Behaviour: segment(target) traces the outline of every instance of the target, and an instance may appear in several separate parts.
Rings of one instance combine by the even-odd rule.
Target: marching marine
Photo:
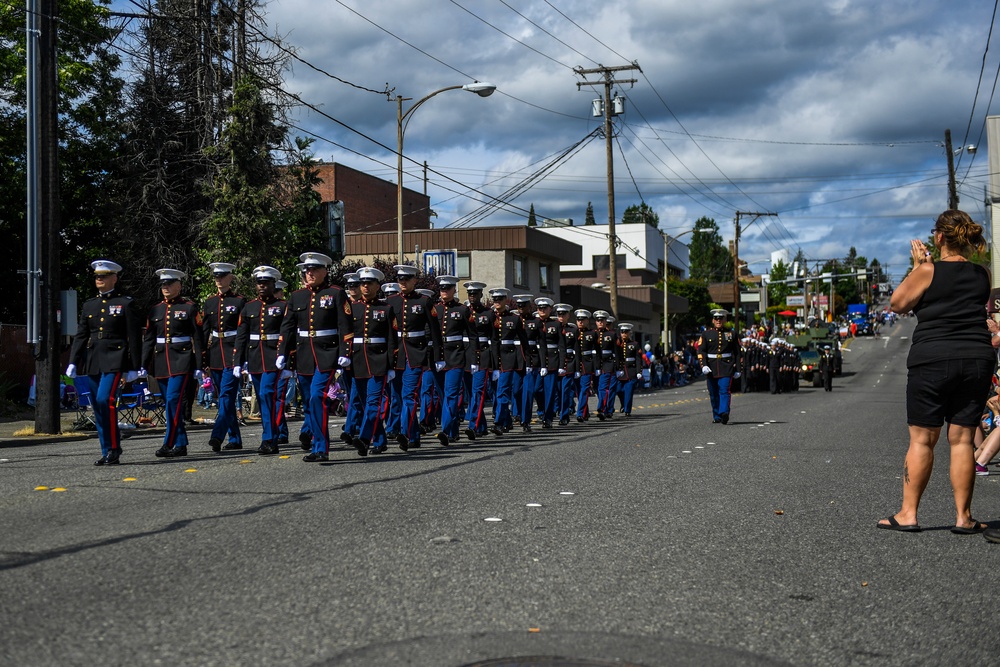
[[[738,353],[738,342],[735,333],[724,329],[725,322],[728,314],[724,309],[712,309],[712,327],[705,330],[698,342],[698,357],[707,380],[713,415],[713,422],[727,424],[730,417],[731,385],[732,379],[741,377],[737,369]]]
[[[241,368],[235,362],[237,329],[241,312],[246,304],[246,299],[231,290],[235,265],[228,263],[217,262],[209,264],[218,292],[206,300],[202,312],[203,339],[206,344],[207,365],[211,372],[212,380],[216,388],[218,401],[218,411],[209,442],[212,451],[219,452],[222,447],[222,441],[229,433],[229,441],[224,448],[228,450],[243,449],[237,412],[241,407],[237,404],[240,385],[242,380]]]
[[[441,430],[437,436],[443,446],[448,446],[457,439],[459,434],[460,408],[464,385],[464,376],[469,346],[478,350],[478,337],[473,324],[474,318],[470,308],[456,300],[457,277],[442,275],[438,279],[441,302],[433,307],[433,314],[441,334],[441,347],[435,362],[442,403]],[[472,372],[478,371],[478,364],[469,367]]]
[[[97,260],[91,263],[98,295],[83,304],[65,375],[76,378],[81,390],[86,383],[90,385],[91,398],[102,455],[93,465],[118,465],[122,451],[115,394],[123,376],[126,382],[135,381],[141,360],[141,315],[131,297],[124,294],[117,287],[121,266],[109,260]]]
[[[477,370],[471,373],[470,399],[466,416],[467,426],[464,434],[471,440],[488,432],[488,427],[485,415],[485,408],[488,401],[491,387],[490,376],[493,369],[492,348],[491,344],[496,312],[483,304],[482,298],[486,283],[470,281],[464,283],[469,299],[469,306],[473,316],[473,327],[477,335],[478,349],[470,346],[469,351],[468,367],[478,366]]]

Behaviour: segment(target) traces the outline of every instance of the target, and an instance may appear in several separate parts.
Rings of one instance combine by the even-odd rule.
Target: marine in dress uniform
[[[564,370],[566,357],[561,325],[557,319],[552,318],[551,314],[554,305],[551,299],[543,297],[535,300],[538,313],[539,380],[542,386],[543,400],[542,415],[541,419],[543,428],[547,429],[551,428],[555,413],[556,397],[560,375]]]
[[[357,390],[355,386],[352,367],[341,368],[339,381],[344,390],[346,398],[346,416],[340,437],[342,441],[349,445],[353,446],[354,439],[359,435],[361,420],[364,413],[364,408]],[[348,301],[352,304],[361,300],[360,281],[357,272],[350,272],[343,275]]]
[[[307,462],[327,461],[329,449],[329,432],[327,395],[338,368],[350,365],[350,359],[344,355],[344,336],[350,337],[351,309],[345,291],[329,282],[328,266],[333,260],[319,252],[306,252],[299,257],[305,269],[305,287],[292,293],[288,299],[279,342],[277,366],[283,370],[288,355],[294,350],[296,354],[296,370],[301,378],[300,389],[304,389],[304,400],[308,403],[307,422],[312,441],[312,451],[302,459]]]
[[[441,413],[441,406],[440,389],[437,385],[437,379],[435,375],[435,363],[440,348],[436,348],[432,355],[427,367],[421,375],[420,390],[420,432],[424,434],[431,433],[440,421]],[[432,290],[422,288],[415,290],[418,294],[427,298],[432,307],[438,302],[438,293]],[[432,328],[438,328],[438,336],[440,330],[435,322]]]
[[[579,377],[577,368],[578,356],[578,326],[569,319],[574,310],[570,304],[558,303],[554,308],[560,327],[560,332],[565,357],[565,361],[559,372],[557,399],[559,424],[564,426],[569,423],[575,402],[577,382]]]
[[[735,333],[723,329],[728,313],[720,308],[711,310],[712,326],[701,335],[698,346],[698,357],[707,380],[713,415],[713,422],[725,424],[729,422],[731,394],[730,388],[733,377],[739,378],[741,373],[737,370],[738,354],[738,340]]]
[[[228,433],[229,439],[224,449],[231,450],[242,449],[242,440],[237,412],[240,408],[238,395],[242,378],[242,369],[235,363],[237,327],[246,299],[231,289],[235,264],[221,262],[209,264],[216,285],[217,293],[206,300],[202,309],[203,335],[206,345],[206,355],[213,382],[217,389],[218,411],[209,441],[211,449],[217,453],[222,447],[222,442]]]
[[[478,338],[473,323],[473,313],[469,307],[455,299],[458,278],[442,274],[438,279],[441,302],[433,307],[433,316],[441,333],[441,347],[435,361],[435,369],[441,394],[442,411],[441,428],[438,438],[442,445],[447,446],[458,439],[465,371],[470,347],[479,350]],[[478,370],[478,363],[470,368],[474,372]]]
[[[468,369],[477,366],[477,370],[471,373],[470,399],[466,415],[467,427],[464,434],[471,440],[488,432],[488,426],[485,414],[485,409],[489,399],[491,385],[490,376],[493,369],[492,352],[492,333],[494,329],[495,311],[483,304],[482,298],[486,283],[473,281],[463,283],[469,298],[469,306],[473,316],[473,325],[478,343],[477,347],[469,347]]]
[[[615,388],[614,384],[615,376],[615,347],[617,343],[617,337],[613,329],[608,326],[609,320],[613,319],[607,311],[599,310],[594,312],[594,318],[596,325],[595,374],[598,378],[598,385],[597,394],[598,398],[597,415],[601,422],[612,417],[614,409]]]
[[[539,366],[540,362],[538,341],[539,335],[539,321],[536,315],[532,294],[520,294],[513,297],[519,310],[525,333],[527,345],[521,349],[524,359],[523,371],[519,372],[520,384],[515,375],[514,392],[514,412],[515,422],[519,417],[523,432],[531,432],[532,406],[539,376]]]
[[[632,339],[633,324],[629,323],[619,323],[618,328],[620,339],[619,344],[616,349],[616,375],[622,388],[623,395],[622,408],[626,418],[630,417],[632,410],[635,387],[642,377],[640,361],[643,351],[639,343]]]
[[[183,417],[184,396],[202,357],[203,351],[202,330],[199,310],[193,301],[180,295],[181,281],[186,275],[183,271],[172,269],[158,269],[156,274],[160,281],[162,301],[149,310],[143,341],[142,357],[144,366],[158,381],[165,403],[166,430],[161,448],[154,453],[159,457],[177,457],[187,455],[188,439]]]
[[[294,401],[295,391],[294,375],[293,371],[286,367],[280,371],[276,390],[278,398],[277,410],[278,430],[277,445],[288,444],[289,440],[289,435],[286,416],[286,408],[289,401]],[[275,281],[274,294],[275,298],[282,302],[282,306],[285,307],[285,290],[288,285],[286,281],[279,279]]]
[[[363,413],[358,435],[352,443],[360,456],[367,456],[369,452],[376,454],[384,452],[387,448],[384,421],[387,405],[385,401],[386,384],[395,377],[398,319],[394,306],[379,297],[379,290],[384,277],[382,272],[371,267],[363,267],[357,271],[362,297],[351,304],[350,338],[345,340],[356,389],[363,408]]]
[[[589,419],[589,399],[596,388],[595,378],[599,379],[600,367],[600,335],[598,331],[590,326],[591,311],[584,309],[579,309],[574,312],[577,326],[578,352],[578,358],[574,375],[578,381],[578,392],[576,417],[578,422],[583,422]]]
[[[395,374],[391,384],[390,422],[387,428],[403,451],[419,447],[421,434],[419,417],[421,388],[424,372],[430,368],[440,345],[440,327],[432,321],[432,299],[416,291],[417,267],[397,264],[394,268],[400,290],[386,299],[397,314],[398,320],[397,341],[398,349],[395,365]]]
[[[98,466],[118,464],[122,451],[116,403],[117,388],[123,378],[129,383],[138,377],[141,360],[141,315],[131,297],[124,294],[117,287],[121,266],[113,261],[101,259],[91,263],[98,295],[83,304],[65,375],[77,379],[78,386],[88,383],[102,455],[94,464]]]
[[[269,266],[258,266],[252,271],[258,298],[245,304],[240,314],[237,329],[234,375],[242,369],[249,373],[260,406],[263,432],[258,452],[263,455],[277,454],[279,450],[280,420],[282,414],[283,395],[278,392],[280,375],[285,371],[278,369],[276,365],[278,343],[286,304],[275,296],[274,287],[281,274],[278,270]]]
[[[498,437],[513,427],[512,407],[517,399],[514,394],[513,381],[524,368],[524,356],[522,350],[528,345],[522,319],[518,312],[508,309],[509,291],[505,288],[495,288],[490,290],[490,296],[493,303],[494,317],[491,341],[493,368],[492,376],[495,382],[494,425],[491,430]]]

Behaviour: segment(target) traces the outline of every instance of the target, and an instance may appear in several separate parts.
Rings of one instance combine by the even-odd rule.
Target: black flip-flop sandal
[[[956,526],[951,528],[951,533],[962,535],[969,535],[983,533],[989,526],[986,524],[973,520],[973,525],[969,527],[962,527]]]
[[[902,532],[920,532],[922,529],[918,524],[902,525],[895,519],[894,515],[890,515],[886,520],[888,524],[877,523],[877,528],[887,530]]]

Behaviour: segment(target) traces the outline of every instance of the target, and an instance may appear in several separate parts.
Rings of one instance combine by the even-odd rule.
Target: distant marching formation
[[[581,309],[499,287],[488,290],[492,305],[483,305],[484,282],[464,282],[469,302],[456,301],[457,277],[438,276],[438,294],[416,288],[417,268],[395,265],[396,282],[386,282],[383,272],[368,266],[346,276],[346,289],[330,282],[328,255],[310,251],[299,256],[303,287],[282,298],[286,286],[278,269],[262,265],[252,270],[258,298],[249,301],[231,290],[235,264],[210,263],[217,290],[200,309],[180,292],[185,273],[175,269],[156,270],[163,299],[143,317],[131,298],[116,289],[121,266],[107,259],[92,262],[98,295],[84,303],[66,375],[89,379],[102,456],[94,465],[118,465],[122,453],[116,405],[117,386],[150,374],[158,380],[166,407],[166,430],[157,457],[186,457],[188,442],[183,416],[184,398],[195,369],[208,367],[218,388],[219,412],[208,443],[213,451],[243,448],[236,403],[243,373],[249,373],[261,410],[263,432],[258,453],[274,455],[288,439],[284,402],[288,383],[293,377],[303,398],[304,418],[299,438],[307,462],[328,461],[331,386],[340,381],[348,392],[347,418],[340,439],[354,447],[360,456],[385,452],[391,440],[404,451],[421,446],[421,437],[441,426],[436,438],[445,447],[459,443],[462,419],[467,442],[490,433],[500,437],[518,425],[527,433],[536,417],[543,428],[590,420],[589,397],[596,393],[598,420],[611,419],[617,397],[626,418],[631,415],[634,390],[647,361],[627,322],[618,324],[608,312]],[[486,418],[486,404],[492,405],[492,426]]]

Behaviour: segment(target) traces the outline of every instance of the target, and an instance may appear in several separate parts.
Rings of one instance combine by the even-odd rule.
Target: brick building
[[[384,180],[338,163],[319,163],[317,167],[321,181],[316,187],[324,203],[343,201],[343,213],[346,233],[361,232],[397,231],[397,183]],[[430,229],[430,200],[428,196],[404,187],[403,196],[404,230]]]

